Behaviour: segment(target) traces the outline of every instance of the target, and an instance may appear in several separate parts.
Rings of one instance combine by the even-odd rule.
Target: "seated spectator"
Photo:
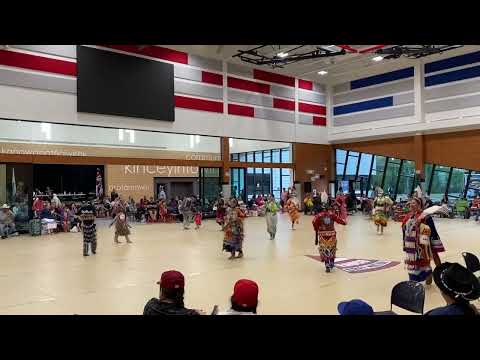
[[[434,282],[440,290],[443,297],[447,305],[442,307],[436,308],[426,313],[426,315],[465,315],[470,316],[479,315],[478,311],[470,302],[480,298],[480,282],[472,272],[458,263],[451,263],[445,262],[435,268],[433,274]]]
[[[46,202],[44,207],[42,211],[40,212],[39,217],[41,219],[53,219],[52,211],[49,203],[47,202]]]
[[[54,208],[60,208],[62,204],[58,196],[56,195],[58,194],[53,194],[53,197],[51,201],[51,206]]]
[[[143,315],[154,315],[158,316],[179,315],[200,315],[204,314],[202,311],[184,308],[184,290],[185,282],[183,274],[174,270],[163,272],[161,278],[157,283],[160,287],[160,294],[159,299],[153,298],[146,303]]]
[[[10,235],[15,235],[17,234],[15,226],[15,216],[8,205],[4,204],[1,208],[0,213],[0,235],[2,239],[6,238]]]
[[[359,299],[355,299],[353,300],[339,303],[337,309],[339,314],[344,316],[353,315],[373,315],[375,314],[371,306],[365,302]]]
[[[41,197],[35,197],[32,207],[32,209],[34,213],[34,217],[38,217],[44,207],[44,203],[42,199],[39,198]]]
[[[257,313],[258,297],[259,290],[258,286],[254,281],[246,279],[241,279],[236,282],[234,288],[234,292],[231,298],[231,307],[228,311],[220,312],[216,315],[254,315]]]

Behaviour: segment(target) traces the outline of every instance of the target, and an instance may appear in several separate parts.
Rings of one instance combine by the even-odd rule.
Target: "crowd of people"
[[[163,272],[158,283],[159,287],[159,297],[150,299],[144,307],[143,315],[150,316],[160,316],[183,315],[193,316],[198,315],[256,315],[259,302],[259,287],[256,282],[248,279],[240,279],[234,285],[233,292],[230,298],[230,307],[221,312],[215,304],[209,314],[203,309],[189,309],[184,305],[185,279],[181,272],[174,270]],[[445,262],[436,268],[433,274],[435,284],[441,293],[446,305],[427,311],[426,316],[443,316],[447,315],[466,316],[477,316],[479,312],[472,302],[480,298],[480,281],[471,271],[459,264]],[[338,314],[344,316],[367,316],[387,314],[395,316],[395,313],[381,311],[376,313],[372,306],[360,299],[354,299],[349,301],[340,302],[337,307]]]

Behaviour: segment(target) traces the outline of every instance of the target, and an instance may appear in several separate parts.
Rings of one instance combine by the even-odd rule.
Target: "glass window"
[[[454,168],[452,172],[452,175],[450,181],[448,192],[448,196],[459,198],[459,197],[463,197],[463,195],[465,188],[468,175],[468,170],[462,169]]]
[[[269,168],[264,168],[263,171],[264,172],[263,179],[263,194],[266,195],[270,194],[272,192],[271,185],[272,187],[271,180],[271,169]]]
[[[254,153],[252,152],[248,152],[247,155],[247,162],[254,162]]]
[[[257,195],[262,194],[263,190],[263,169],[261,168],[255,168],[255,194]]]
[[[345,168],[345,166],[346,165],[342,164],[337,163],[336,166],[336,172],[337,178],[339,178],[343,177],[344,172]]]
[[[239,159],[239,154],[231,154],[231,160],[234,161],[238,161]]]
[[[346,151],[341,149],[336,149],[336,162],[339,163],[345,163],[346,159]]]
[[[263,152],[261,151],[256,151],[255,154],[255,162],[263,162]]]
[[[399,174],[400,167],[399,163],[389,161],[387,165],[387,168],[385,174],[384,184],[383,188],[385,193],[389,195],[390,197],[394,198],[395,195],[397,182]]]
[[[287,189],[292,186],[291,182],[291,178],[290,175],[285,176],[283,175],[282,175],[282,187],[286,189]]]
[[[472,171],[470,177],[470,181],[468,185],[469,187],[467,194],[467,199],[471,199],[475,197],[477,193],[480,193],[480,172],[476,171]]]
[[[425,182],[425,188],[428,192],[428,187],[430,183],[432,173],[433,165],[431,164],[425,164],[424,168]]]
[[[440,170],[438,172],[436,166],[433,175],[432,185],[431,187],[430,198],[434,201],[441,201],[447,189],[446,190],[449,174],[449,172],[444,170],[449,167],[439,166]]]
[[[246,153],[240,153],[239,156],[239,161],[244,162],[246,162]]]
[[[397,199],[398,201],[405,200],[409,197],[411,193],[414,186],[414,177],[412,176],[400,176],[400,179],[398,184],[397,195]]]
[[[279,168],[273,168],[272,171],[272,183],[273,193],[276,199],[279,200],[280,200],[280,195],[282,190],[281,185],[281,173]]]
[[[350,153],[348,157],[345,175],[356,175],[356,172],[359,158],[358,156],[350,155],[354,153]]]
[[[281,162],[284,163],[289,163],[291,162],[290,153],[290,149],[288,148],[284,149],[281,149]]]
[[[371,164],[372,157],[373,155],[372,154],[368,154],[362,153],[360,159],[360,161],[358,175],[369,175]]]
[[[386,158],[385,156],[381,156],[375,155],[374,158],[373,169],[374,169],[378,172],[383,172],[385,168]]]
[[[271,161],[271,150],[265,150],[263,153],[263,162],[268,163],[272,162]]]
[[[276,149],[272,150],[272,163],[280,163],[280,151],[279,149]]]
[[[413,176],[415,175],[415,162],[413,161],[408,160],[404,160],[402,164],[402,168],[401,173],[402,175]]]

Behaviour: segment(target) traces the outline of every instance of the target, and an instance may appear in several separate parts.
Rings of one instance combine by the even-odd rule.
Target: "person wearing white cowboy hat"
[[[9,235],[13,235],[17,234],[15,226],[15,216],[8,205],[4,204],[1,208],[0,215],[0,235],[2,239],[6,239]]]
[[[478,311],[470,302],[480,298],[480,281],[470,270],[457,263],[451,263],[445,262],[435,268],[433,275],[434,282],[440,290],[443,297],[447,305],[443,307],[436,308],[426,313],[426,315],[479,315]]]

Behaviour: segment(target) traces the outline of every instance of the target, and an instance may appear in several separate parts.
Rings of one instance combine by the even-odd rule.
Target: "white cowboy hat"
[[[11,209],[9,208],[11,207],[6,204],[5,204],[0,208],[3,209]]]

